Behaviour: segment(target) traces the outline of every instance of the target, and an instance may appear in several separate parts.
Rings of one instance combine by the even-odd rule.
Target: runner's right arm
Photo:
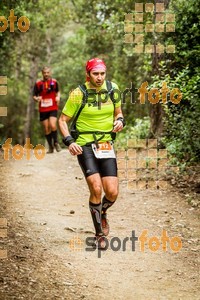
[[[69,137],[70,137],[69,129],[67,124],[71,119],[72,118],[62,113],[58,121],[60,130],[64,138],[65,139]],[[69,152],[73,155],[78,155],[82,153],[82,147],[77,144],[74,142],[73,142],[68,146]]]
[[[39,96],[39,92],[37,86],[37,84],[35,83],[33,91],[33,97],[34,101],[39,102],[43,99],[41,98],[43,97]]]
[[[61,133],[62,133],[63,137],[65,137],[70,136],[69,129],[67,124],[71,119],[72,118],[62,113],[61,114],[61,115],[58,121]]]

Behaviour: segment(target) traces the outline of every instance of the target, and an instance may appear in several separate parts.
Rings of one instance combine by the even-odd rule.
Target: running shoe
[[[107,236],[109,233],[109,224],[107,218],[107,214],[102,214],[101,224],[102,226],[102,231],[105,236]]]
[[[54,146],[57,152],[60,152],[62,150],[59,144],[60,143],[55,143]]]
[[[49,147],[48,151],[45,153],[49,154],[54,152],[54,148],[53,147]]]
[[[96,235],[95,238],[95,242],[96,248],[100,249],[101,250],[107,250],[107,244],[105,240],[105,236],[103,235]]]

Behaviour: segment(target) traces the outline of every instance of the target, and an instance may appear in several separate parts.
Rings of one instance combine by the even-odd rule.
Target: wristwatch
[[[123,117],[119,117],[118,116],[117,121],[121,121],[123,125],[123,128],[126,124],[126,123]]]

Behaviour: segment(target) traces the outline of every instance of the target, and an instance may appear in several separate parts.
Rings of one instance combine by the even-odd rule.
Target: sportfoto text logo
[[[164,105],[169,101],[175,104],[179,104],[182,98],[182,92],[177,88],[169,89],[166,82],[162,82],[162,86],[160,89],[155,87],[151,88],[152,89],[148,88],[148,81],[142,83],[140,87],[138,88],[133,87],[133,83],[131,81],[131,88],[126,88],[123,92],[117,89],[113,89],[113,99],[114,103],[122,102],[122,104],[126,103],[126,97],[130,94],[132,104],[137,102],[139,100],[140,104],[145,104],[147,100],[153,105],[157,104],[161,101]],[[101,103],[105,103],[109,100],[108,93],[107,89],[101,89],[99,93],[96,93],[96,89],[87,89],[88,96],[84,103],[88,103],[88,106],[95,106],[99,109],[101,109]],[[82,97],[82,92],[78,89],[74,91],[72,101],[75,103],[80,103],[80,97]]]
[[[160,250],[164,252],[168,251],[169,249],[174,252],[179,252],[182,248],[182,243],[181,238],[177,236],[170,238],[168,235],[166,230],[162,230],[162,233],[160,237],[154,236],[148,238],[148,230],[144,229],[138,238],[135,234],[135,230],[132,230],[131,236],[121,239],[118,237],[112,237],[109,241],[105,236],[105,243],[106,245],[104,251],[110,248],[113,252],[122,251],[127,251],[127,245],[131,246],[131,251],[136,251],[136,242],[139,242],[140,250],[142,252],[149,251],[156,252]],[[98,258],[101,258],[102,250],[97,248],[96,245],[94,248],[94,237],[86,237],[85,242],[77,236],[69,241],[69,248],[73,251],[83,251],[85,246],[85,251],[93,252],[97,250],[98,254]]]
[[[0,16],[0,28],[0,32],[4,32],[6,31],[8,27],[8,23],[10,23],[10,32],[14,32],[15,30],[15,23],[17,20],[17,16],[14,15],[14,11],[12,8],[10,11],[10,15],[7,20],[5,16]],[[21,16],[18,20],[17,24],[18,30],[24,33],[25,32],[30,28],[30,20],[25,16]],[[4,24],[1,25],[1,23],[2,23]]]
[[[44,158],[46,153],[46,149],[43,145],[39,144],[34,148],[34,147],[30,142],[30,138],[26,138],[26,142],[24,146],[24,147],[18,144],[12,147],[12,138],[8,138],[2,146],[2,148],[4,152],[4,160],[9,160],[10,158],[10,154],[16,160],[22,160],[25,154],[26,159],[29,160],[30,160],[31,156],[31,152],[33,149],[33,153],[36,159],[40,160]]]
[[[145,54],[157,53],[161,54],[165,52],[168,53],[175,53],[175,45],[168,42],[168,44],[162,44],[158,42],[159,36],[165,33],[171,33],[175,32],[175,14],[165,10],[164,3],[155,3],[157,4],[149,3],[135,3],[135,10],[131,13],[125,14],[124,31],[125,32],[124,39],[124,43],[134,45],[133,50],[134,53],[147,53]],[[150,38],[151,42],[145,44],[145,40],[149,40]]]

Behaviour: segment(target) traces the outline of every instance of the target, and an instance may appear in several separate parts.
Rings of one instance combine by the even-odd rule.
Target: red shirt
[[[58,106],[56,100],[55,102],[56,95],[59,90],[58,84],[56,80],[51,78],[50,77],[47,81],[41,80],[40,80],[35,83],[33,95],[36,96],[41,96],[42,98],[42,99],[39,103],[39,111],[42,112],[46,112],[54,110],[58,110]]]

